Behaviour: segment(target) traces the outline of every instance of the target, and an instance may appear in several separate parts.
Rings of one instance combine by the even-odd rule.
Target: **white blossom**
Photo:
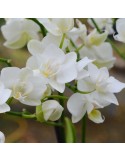
[[[3,35],[6,41],[4,44],[5,46],[9,48],[16,49],[21,48],[25,46],[29,40],[34,39],[39,39],[39,37],[38,32],[40,31],[40,27],[34,22],[32,20],[22,19],[16,19],[12,18],[14,19],[8,19],[5,25],[2,26],[1,29]]]
[[[27,62],[26,66],[34,71],[34,73],[39,75],[43,78],[47,80],[45,81],[53,88],[62,93],[65,89],[65,83],[67,83],[71,81],[77,77],[76,61],[77,57],[75,52],[72,52],[68,53],[65,55],[63,51],[55,45],[53,44],[49,44],[42,53],[38,55],[36,50],[36,55],[35,57],[35,53],[34,51],[34,56],[30,57]],[[36,49],[34,47],[35,51]],[[31,51],[30,48],[29,51]],[[31,50],[33,51],[33,49]]]
[[[55,121],[59,119],[61,117],[63,109],[65,109],[55,100],[49,100],[42,103],[42,110],[45,121],[51,120],[49,121]]]
[[[101,104],[99,105],[106,106],[110,104],[113,103],[117,105],[118,105],[118,103],[117,99],[114,94],[120,92],[124,87],[125,89],[125,83],[123,83],[117,80],[113,77],[110,77],[109,74],[108,69],[105,67],[98,69],[95,65],[91,64],[88,64],[88,67],[89,77],[87,77],[81,80],[78,80],[78,90],[82,91],[86,91],[88,92],[95,91],[92,93],[96,101],[99,101],[97,102]]]
[[[35,76],[34,77],[32,70],[26,68],[20,69],[16,67],[9,67],[7,68],[3,68],[1,72],[1,79],[4,83],[6,88],[10,88],[8,89],[12,90],[12,97],[13,97],[18,100],[22,103],[27,105],[36,106],[41,104],[41,99],[45,92],[47,87],[46,86],[44,82],[41,77]]]
[[[69,32],[74,26],[74,19],[72,18],[50,18],[52,19],[46,18],[38,18],[38,20],[47,30],[47,31],[56,36],[60,36],[64,34]]]
[[[9,98],[11,95],[11,90],[10,90],[6,88],[5,88],[4,84],[0,81],[0,113],[4,113],[5,112],[10,111],[10,108],[8,104],[6,104],[6,102]]]
[[[114,36],[115,40],[125,43],[125,19],[123,18],[119,19],[116,21],[116,29],[118,34],[117,34]]]
[[[104,121],[104,117],[103,119],[100,112],[98,112],[100,111],[95,109],[103,107],[95,100],[91,94],[84,94],[76,93],[72,95],[69,99],[67,103],[67,107],[69,111],[72,115],[72,122],[75,123],[79,121],[83,118],[86,113],[88,114],[89,119],[96,123],[101,123]]]
[[[0,131],[0,143],[4,143],[5,142],[5,138],[4,134]]]

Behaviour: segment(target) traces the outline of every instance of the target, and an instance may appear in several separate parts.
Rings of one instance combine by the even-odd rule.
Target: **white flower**
[[[123,18],[119,19],[116,21],[116,29],[118,33],[119,34],[117,34],[113,37],[118,41],[125,43],[125,19]]]
[[[44,94],[44,93],[46,90],[46,86],[43,81],[40,77],[34,76],[32,70],[26,68],[20,69],[16,67],[10,67],[2,69],[1,74],[1,79],[4,83],[6,85],[4,86],[12,90],[12,97],[13,97],[18,100],[22,103],[28,105],[34,106],[42,104],[41,103],[41,99]]]
[[[54,121],[58,120],[61,116],[62,112],[64,108],[55,100],[47,100],[49,101],[44,101],[46,102],[42,103],[42,110],[45,121],[51,120],[49,121]]]
[[[118,105],[118,103],[117,99],[114,94],[120,92],[124,87],[125,89],[125,84],[117,80],[113,77],[109,77],[109,73],[107,68],[105,67],[98,69],[95,65],[91,64],[89,64],[88,67],[88,71],[90,76],[81,80],[78,80],[78,86],[77,88],[81,91],[86,91],[88,92],[95,91],[92,93],[97,102],[101,104],[100,105],[106,106],[110,104],[110,103],[114,103],[114,104]]]
[[[74,19],[72,18],[50,18],[52,19],[46,18],[38,18],[38,21],[43,24],[43,25],[48,31],[49,32],[54,35],[56,36],[60,36],[64,34],[65,33],[69,32],[74,26]]]
[[[69,111],[72,115],[72,122],[75,123],[79,121],[83,118],[86,113],[87,112],[89,119],[96,123],[102,123],[104,120],[101,115],[101,113],[97,110],[95,109],[97,108],[101,108],[101,105],[95,100],[91,94],[82,94],[76,93],[72,95],[69,99],[67,103],[67,107]]]
[[[11,94],[11,90],[5,88],[4,84],[0,81],[0,113],[4,113],[5,112],[10,111],[10,108],[8,104],[6,104],[6,102],[9,98]]]
[[[101,30],[105,30],[108,31],[109,34],[113,34],[114,33],[113,24],[113,19],[109,18],[94,18],[94,20],[98,26]],[[90,18],[89,20],[88,18],[88,22],[94,29],[95,27],[95,26]]]
[[[112,68],[114,64],[116,59],[113,55],[113,51],[111,46],[110,43],[105,42],[98,46],[94,46],[88,47],[84,46],[79,52],[80,54],[80,58],[84,58],[86,56],[90,59],[94,60],[95,58],[94,64],[95,64],[99,67],[104,67],[104,66],[108,68],[108,69]]]
[[[22,19],[9,19],[6,23],[6,24],[1,27],[1,30],[3,35],[6,40],[6,43],[5,41],[4,45],[9,48],[16,49],[21,48],[26,45],[29,40],[34,39],[39,39],[39,37],[38,32],[40,31],[40,27],[34,22],[32,20]]]
[[[65,89],[65,83],[67,83],[73,80],[77,77],[76,60],[77,58],[76,53],[72,52],[68,53],[65,55],[63,51],[55,45],[54,44],[50,44],[50,45],[46,47],[44,51],[39,55],[38,55],[36,50],[36,56],[34,51],[34,56],[30,57],[27,62],[26,66],[34,71],[34,73],[39,75],[43,78],[47,80],[45,81],[53,88],[62,93]],[[37,50],[35,48],[33,49]]]
[[[4,143],[5,142],[5,138],[4,134],[0,131],[0,143]]]

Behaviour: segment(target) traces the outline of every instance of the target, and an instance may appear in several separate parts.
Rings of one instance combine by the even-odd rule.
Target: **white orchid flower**
[[[101,30],[106,30],[109,34],[113,34],[114,33],[113,24],[113,19],[109,18],[94,18],[94,20],[98,26]],[[88,18],[88,22],[90,26],[91,25],[94,29],[95,27],[95,26],[90,18],[89,20]]]
[[[118,33],[118,35],[117,33],[114,37],[115,40],[125,43],[125,19],[123,18],[119,19],[116,21],[116,29]]]
[[[3,68],[1,72],[1,80],[4,82],[5,86],[6,87],[12,90],[12,97],[13,97],[18,100],[22,103],[27,105],[36,106],[41,104],[41,99],[45,92],[47,87],[46,86],[41,77],[35,76],[33,74],[32,70],[26,68],[20,69],[16,67],[10,67],[6,68]]]
[[[55,121],[59,119],[61,117],[62,113],[62,111],[65,109],[55,100],[49,100],[42,103],[42,110],[45,121],[51,120],[49,121]]]
[[[7,20],[6,24],[1,27],[1,30],[3,35],[6,40],[7,41],[3,44],[7,47],[12,49],[16,49],[21,48],[25,46],[29,40],[34,39],[39,39],[39,37],[38,32],[40,31],[40,27],[34,22],[32,20],[22,19],[11,19]]]
[[[101,123],[105,120],[102,117],[100,112],[98,112],[100,111],[95,109],[98,108],[102,107],[94,98],[93,100],[93,96],[90,94],[82,94],[76,93],[72,95],[69,99],[67,103],[67,107],[69,111],[72,115],[72,122],[75,123],[79,121],[83,118],[86,113],[88,114],[89,119],[96,123]]]
[[[50,44],[41,54],[42,55],[37,55],[37,50],[36,53],[36,57],[35,55],[29,58],[26,65],[27,67],[32,69],[34,72],[34,73],[39,75],[43,78],[47,80],[45,81],[53,88],[62,93],[65,89],[65,83],[67,83],[73,80],[77,77],[77,73],[76,62],[77,56],[75,52],[72,52],[68,53],[65,55],[63,51],[55,45],[54,44]],[[35,47],[34,49],[36,50]]]
[[[10,111],[10,108],[8,104],[6,104],[6,102],[9,98],[11,95],[11,90],[5,88],[4,84],[0,81],[0,113],[4,113],[5,112]]]
[[[110,43],[105,42],[101,44],[102,45],[89,47],[84,46],[79,52],[80,54],[80,58],[83,58],[87,56],[88,58],[94,60],[95,58],[94,64],[95,64],[99,67],[107,67],[108,69],[112,68],[114,64],[116,59],[113,55],[113,51],[111,46]]]
[[[74,26],[74,19],[72,18],[49,18],[51,19],[47,18],[38,18],[38,20],[47,30],[47,31],[56,36],[60,36],[64,34],[69,32]]]
[[[4,143],[5,142],[5,138],[4,134],[0,131],[0,143]]]
[[[100,102],[100,105],[106,106],[112,103],[118,105],[118,103],[117,99],[114,94],[120,92],[124,87],[125,89],[125,83],[123,83],[117,80],[113,77],[109,77],[109,73],[107,68],[105,67],[98,69],[95,65],[91,64],[88,64],[88,71],[90,76],[81,80],[78,80],[77,88],[81,91],[85,91],[89,92],[94,91],[92,94],[94,95],[94,97],[99,104]]]

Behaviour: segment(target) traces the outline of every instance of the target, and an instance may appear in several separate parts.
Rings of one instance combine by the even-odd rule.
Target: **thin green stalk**
[[[125,59],[125,54],[119,51],[119,50],[111,39],[107,38],[107,41],[111,44],[113,48],[116,52],[121,58]],[[103,33],[102,32],[93,18],[91,18],[92,21],[96,28],[99,33]]]
[[[79,50],[81,50],[84,46],[84,45],[83,43],[80,47],[76,48],[75,52],[77,52],[75,53],[79,52]]]
[[[56,99],[67,100],[69,98],[66,96],[54,95],[49,95],[51,96],[47,96],[42,99],[41,102],[43,102],[47,99],[52,99],[50,98]]]
[[[63,127],[63,124],[58,122],[59,123],[53,122],[44,122],[44,124],[53,126],[62,127]]]
[[[93,18],[91,18],[92,21],[94,25],[99,33],[103,33],[102,32]]]
[[[0,62],[4,63],[9,67],[11,67],[12,66],[10,62],[12,61],[10,59],[0,58]]]
[[[88,92],[86,92],[78,90],[76,86],[72,86],[68,83],[66,83],[66,86],[70,89],[75,93],[77,92],[83,94],[88,94],[94,92],[92,91],[96,91],[95,90]]]
[[[10,111],[5,113],[7,114],[17,116],[21,116],[22,118],[22,112],[18,112]]]
[[[20,112],[8,111],[10,112],[6,112],[6,114],[17,116],[18,116],[29,119],[36,119],[36,114],[24,114],[24,112]],[[43,122],[43,124],[50,125],[50,126],[54,126],[63,127],[63,124],[62,123],[50,122],[45,122],[47,121]]]
[[[73,41],[70,39],[70,42],[72,45],[76,50],[75,52],[77,53],[77,61],[81,60],[80,59],[80,54],[78,49],[77,51],[77,48]]]
[[[68,118],[68,117],[65,117],[64,121],[65,119],[64,125],[65,123],[65,139],[66,143],[76,143],[76,132],[75,127],[71,120],[71,119]]]
[[[82,143],[85,143],[86,131],[86,114],[85,114],[82,120]]]
[[[33,21],[37,24],[38,24],[44,37],[46,36],[47,32],[43,25],[35,18],[27,18]]]
[[[108,38],[107,37],[107,41],[111,44],[113,48],[117,53],[117,55],[118,53],[120,57],[124,59],[125,59],[125,54],[120,52],[118,48],[116,46],[113,41],[112,41]]]
[[[63,34],[59,47],[60,48],[62,49],[65,38],[65,36],[67,35]]]
[[[55,127],[55,129],[57,140],[59,143],[65,143],[65,132],[64,127]],[[63,107],[64,107],[64,98],[63,93],[59,93],[61,92],[58,93],[60,97],[58,98],[59,100],[60,105]],[[61,122],[62,123],[64,124],[64,110],[61,117],[58,121],[56,121],[57,124]]]

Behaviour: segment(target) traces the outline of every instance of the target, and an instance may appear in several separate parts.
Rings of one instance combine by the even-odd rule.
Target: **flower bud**
[[[58,120],[61,116],[63,109],[63,108],[57,101],[53,100],[47,100],[49,101],[44,101],[46,102],[42,103],[42,105],[36,107],[36,116],[38,121],[42,122],[50,120],[50,121],[54,121]]]

